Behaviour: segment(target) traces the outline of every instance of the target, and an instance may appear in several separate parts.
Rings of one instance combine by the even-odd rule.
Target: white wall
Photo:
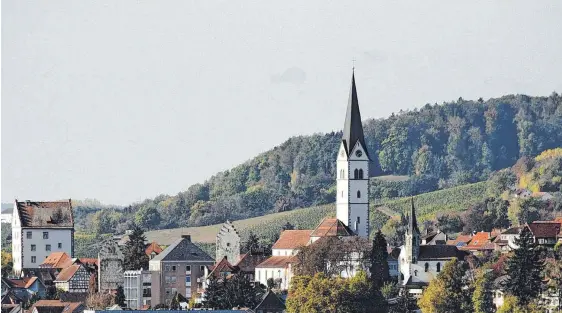
[[[72,258],[72,229],[55,229],[23,228],[21,231],[22,242],[21,251],[23,257],[22,268],[38,268],[45,258],[53,252],[65,252]],[[48,232],[48,239],[43,239],[43,233]],[[27,239],[27,233],[31,231],[31,239]],[[37,257],[35,263],[32,263],[32,258],[33,256]],[[50,245],[50,251],[46,251],[46,245]],[[35,245],[35,251],[32,251],[32,245]],[[59,243],[61,244],[61,248],[59,248]]]
[[[409,264],[406,259],[405,254],[405,250],[402,245],[399,260],[399,266],[400,272],[404,277],[404,281],[400,282],[403,284],[408,281],[409,278],[412,277],[412,282],[424,282],[428,283],[436,277],[439,273],[437,270],[438,264],[440,264],[440,271],[442,271],[445,264],[448,260],[418,260],[418,262],[414,264]],[[425,266],[426,262],[429,265],[427,273],[425,270]]]
[[[299,251],[296,249],[272,249],[272,256],[289,256],[294,255]]]
[[[259,282],[265,286],[267,286],[267,280],[270,278],[276,279],[280,278],[282,279],[281,288],[283,290],[287,290],[289,286],[290,280],[292,276],[291,270],[287,268],[255,268],[255,280]]]

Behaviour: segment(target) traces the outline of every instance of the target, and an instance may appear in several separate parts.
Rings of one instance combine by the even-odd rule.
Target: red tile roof
[[[271,249],[297,249],[301,247],[306,246],[310,238],[311,230],[283,230],[280,236]]]
[[[528,224],[528,226],[532,233],[534,237],[543,238],[556,238],[559,233],[560,233],[561,229],[561,223],[552,222],[548,221],[549,222],[535,222]]]
[[[71,313],[81,311],[83,310],[76,310],[80,307],[84,305],[80,302],[63,302],[59,300],[40,300],[33,304],[33,305],[29,310],[29,312],[33,312],[36,307],[40,313],[41,309],[41,308],[45,308],[62,307],[62,313]]]
[[[77,264],[75,264],[63,269],[57,276],[56,281],[65,282],[70,280],[79,269],[80,269],[81,265]]]
[[[478,232],[473,236],[468,245],[462,247],[459,249],[466,250],[482,250],[485,246],[485,245],[489,243],[491,238],[491,233],[489,232]]]
[[[16,205],[22,228],[23,227],[54,228],[66,228],[73,227],[74,225],[71,200],[61,201],[42,202],[28,201],[18,202],[16,199]]]
[[[149,257],[153,251],[155,254],[159,254],[163,251],[162,247],[160,247],[157,243],[153,241],[151,244],[149,244],[145,250],[145,252]]]
[[[471,241],[472,237],[471,235],[460,235],[455,239],[449,240],[447,241],[447,245],[456,245],[459,243],[464,243],[468,244]]]
[[[314,231],[309,235],[312,237],[323,237],[344,236],[350,236],[354,233],[345,225],[339,220],[335,218],[324,218]]]
[[[69,260],[70,256],[64,252],[52,252],[40,265],[40,267],[51,268],[62,268],[62,266],[61,265],[65,263],[65,261]]]
[[[235,264],[241,271],[246,272],[254,272],[257,265],[261,263],[269,257],[263,254],[251,254],[247,253],[241,255],[239,260],[237,264]]]
[[[32,286],[33,284],[37,279],[38,278],[34,276],[32,277],[25,277],[17,279],[8,279],[8,281],[12,283],[16,288],[24,288],[26,289]]]
[[[293,256],[272,256],[264,261],[264,262],[260,263],[256,268],[286,268],[289,263],[293,263],[296,262],[296,258]]]
[[[236,272],[238,269],[232,265],[231,264],[227,259],[225,255],[215,266],[214,265],[210,274],[216,277],[222,272]]]

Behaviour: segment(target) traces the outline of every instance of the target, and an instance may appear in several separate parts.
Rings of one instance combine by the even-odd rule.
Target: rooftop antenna
[[[356,59],[354,57],[352,60],[352,70],[354,73]]]

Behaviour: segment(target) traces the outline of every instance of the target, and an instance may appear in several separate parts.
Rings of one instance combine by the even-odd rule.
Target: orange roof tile
[[[62,268],[61,265],[66,261],[70,259],[70,256],[64,252],[52,252],[40,265],[40,267],[55,268]]]
[[[214,266],[210,274],[209,275],[217,276],[222,272],[233,272],[238,271],[236,270],[238,269],[231,265],[232,264],[228,261],[226,256],[225,256]]]
[[[63,269],[57,276],[56,281],[66,282],[66,281],[70,280],[79,269],[80,269],[81,265],[77,264],[75,264]]]
[[[312,237],[322,237],[343,236],[350,236],[354,233],[350,229],[339,220],[335,218],[324,218],[314,231],[309,235]]]
[[[160,247],[157,243],[153,241],[151,244],[149,244],[145,250],[145,253],[150,256],[152,252],[159,254],[163,251],[162,247]]]
[[[93,264],[98,265],[98,259],[96,258],[79,258],[80,263],[85,264]]]
[[[81,311],[76,309],[83,305],[81,302],[63,302],[59,300],[40,300],[33,304],[33,305],[29,310],[29,312],[33,312],[35,308],[61,307],[63,307],[62,313],[72,313],[76,311]]]
[[[271,249],[296,249],[307,245],[307,244],[310,239],[311,230],[283,230],[280,236]]]
[[[466,250],[480,250],[484,248],[490,241],[491,237],[491,233],[489,232],[478,232],[473,236],[468,245],[462,247],[459,249]]]
[[[33,276],[31,277],[26,277],[15,279],[8,279],[14,286],[15,287],[20,288],[24,288],[26,289],[32,286],[33,284],[37,279],[37,277]]]
[[[285,268],[290,263],[294,263],[297,259],[293,256],[272,256],[264,261],[264,262],[260,263],[256,268]]]

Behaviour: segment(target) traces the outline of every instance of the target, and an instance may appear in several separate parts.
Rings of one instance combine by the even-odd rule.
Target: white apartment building
[[[71,200],[62,201],[40,202],[26,200],[21,202],[16,199],[14,205],[12,224],[12,242],[13,264],[14,271],[18,276],[24,268],[39,268],[39,265],[53,252],[64,252],[73,257],[73,250],[74,225]]]
[[[124,287],[125,301],[127,308],[135,310],[143,309],[141,308],[146,305],[151,306],[151,272],[147,270],[130,270],[124,272]]]

